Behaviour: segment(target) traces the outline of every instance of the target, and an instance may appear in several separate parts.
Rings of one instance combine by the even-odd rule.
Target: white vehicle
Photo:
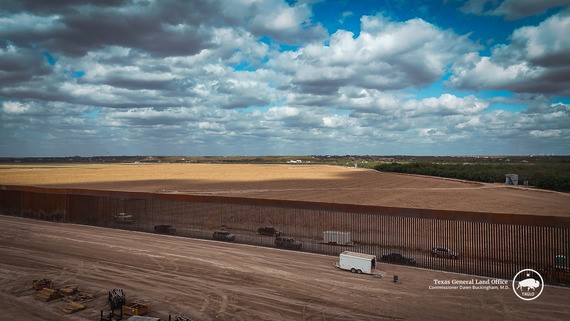
[[[133,222],[133,218],[132,215],[124,213],[119,213],[115,215],[115,218],[117,222],[126,223],[131,223]]]
[[[374,270],[376,266],[376,256],[362,253],[347,251],[343,251],[339,256],[339,261],[334,265],[337,267],[344,270],[348,270],[354,273],[358,273],[373,274]]]
[[[324,235],[323,239],[324,243],[330,244],[333,245],[350,245],[352,244],[351,239],[351,233],[349,232],[333,231],[323,231]]]

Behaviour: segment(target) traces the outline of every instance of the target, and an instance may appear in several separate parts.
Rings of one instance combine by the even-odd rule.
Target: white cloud
[[[526,82],[530,78],[536,78],[540,76],[541,70],[535,67],[534,68],[524,61],[508,65],[503,65],[495,63],[492,57],[480,57],[477,53],[472,53],[465,56],[454,66],[453,71],[454,75],[451,77],[450,82],[453,86],[460,88],[481,89],[501,89],[510,87],[514,87],[518,84]]]
[[[550,92],[564,97],[568,92],[569,39],[564,33],[569,27],[568,14],[563,12],[536,26],[525,27],[513,32],[509,43],[496,46],[489,57],[482,57],[468,35],[461,35],[419,18],[397,21],[378,15],[361,17],[361,30],[338,30],[329,36],[322,25],[314,21],[312,1],[298,1],[293,5],[277,0],[225,0],[221,1],[151,2],[144,6],[119,3],[115,6],[56,6],[42,3],[38,12],[0,16],[0,35],[9,42],[0,45],[0,94],[2,98],[0,116],[0,134],[6,141],[5,153],[13,154],[24,149],[18,145],[33,146],[35,155],[73,150],[72,154],[188,154],[349,153],[380,154],[390,152],[422,154],[434,150],[471,153],[470,146],[504,140],[503,145],[521,145],[528,150],[541,149],[544,141],[567,152],[570,123],[569,106],[563,102],[550,104]],[[445,89],[427,95],[450,70],[453,64],[450,84],[465,89],[503,89],[543,94],[482,99],[478,92],[457,92]],[[496,104],[516,104],[530,107],[519,112],[501,111],[491,107]],[[46,61],[47,53],[58,61],[54,66]],[[350,17],[349,12],[340,13],[333,19]],[[285,44],[295,44],[284,52],[280,47]],[[417,88],[426,89],[419,98]]]
[[[29,107],[19,102],[11,101],[5,101],[7,102],[3,102],[3,111],[8,114],[22,114],[26,113],[29,109]]]
[[[281,120],[287,118],[300,116],[301,111],[299,108],[285,106],[285,107],[270,107],[266,114],[266,119],[271,120]]]
[[[479,15],[484,15],[503,16],[510,20],[522,18],[533,15],[540,14],[551,8],[556,7],[566,6],[569,4],[568,0],[506,0],[502,1],[490,0],[467,0],[462,8],[462,12]]]
[[[547,67],[552,66],[567,65],[570,61],[570,37],[568,37],[568,30],[570,30],[570,11],[566,11],[568,12],[553,16],[534,28],[534,26],[524,27],[514,31],[512,37],[512,41],[515,47],[520,47],[523,51],[523,58],[537,65]]]
[[[62,26],[60,22],[61,16],[57,15],[39,16],[27,13],[21,13],[8,17],[0,17],[0,32],[6,32],[12,29],[19,29],[23,27],[29,30],[29,31],[33,30],[40,31],[44,32],[50,29]]]
[[[214,122],[198,122],[198,127],[200,130],[213,131],[217,132],[221,132],[225,130],[225,128],[222,124]]]
[[[387,90],[401,89],[417,86],[423,86],[435,81],[445,73],[447,66],[464,53],[477,47],[465,37],[460,36],[448,30],[443,30],[421,19],[413,19],[403,22],[392,22],[381,16],[362,18],[362,31],[356,39],[352,32],[341,30],[334,33],[326,45],[310,44],[301,48],[294,54],[287,52],[271,60],[268,65],[291,74],[293,83],[300,91],[318,94],[334,94],[340,87],[349,86]]]
[[[324,127],[331,128],[343,128],[349,132],[359,126],[358,120],[350,117],[346,115],[340,115],[334,114],[332,115],[326,116],[322,118],[323,123]]]
[[[412,112],[412,114],[422,114],[451,115],[466,115],[479,113],[485,110],[489,105],[489,103],[478,99],[472,95],[461,98],[451,94],[446,93],[438,97],[432,97],[423,99],[418,101],[414,100],[409,100],[403,103],[403,108]]]
[[[482,56],[474,52],[465,55],[455,63],[452,69],[453,75],[449,81],[452,86],[463,89],[478,89],[511,90],[517,92],[553,94],[565,96],[570,95],[570,78],[566,77],[570,71],[570,38],[565,36],[566,31],[570,29],[570,11],[551,16],[537,26],[520,28],[514,31],[510,38],[512,43],[495,46],[490,57]]]
[[[341,18],[339,20],[338,19],[339,23],[343,24],[344,23],[346,18],[353,16],[355,14],[351,11],[346,11],[342,12]]]
[[[242,23],[246,29],[259,36],[268,36],[282,43],[295,45],[323,39],[327,36],[327,32],[322,25],[312,23],[311,18],[312,14],[311,7],[301,2],[291,6],[280,0],[269,0],[238,2],[236,7],[236,2],[231,0],[223,6],[231,9],[224,10],[225,14],[233,17]]]
[[[403,95],[390,94],[374,90],[361,90],[357,93],[350,90],[344,90],[340,98],[343,108],[351,109],[362,112],[380,114],[382,115],[391,114],[401,115],[407,118],[414,117],[422,117],[428,115],[446,116],[453,115],[466,115],[477,114],[482,112],[489,107],[489,102],[479,99],[472,95],[464,97],[458,97],[452,94],[445,93],[437,97],[430,97],[422,99],[412,99]]]
[[[530,133],[532,136],[544,138],[553,137],[560,137],[561,133],[562,135],[562,130],[561,130],[555,129],[557,130],[534,130],[530,131]]]

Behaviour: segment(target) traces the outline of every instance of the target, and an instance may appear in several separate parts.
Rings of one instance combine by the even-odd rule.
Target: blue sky
[[[477,155],[570,154],[570,6],[570,0],[334,1],[235,0],[157,1],[148,0],[58,1],[7,0],[0,8],[0,140],[0,157],[96,155],[306,155],[310,154],[427,155]]]

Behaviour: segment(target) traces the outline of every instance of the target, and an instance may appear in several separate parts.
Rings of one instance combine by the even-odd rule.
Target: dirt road
[[[108,310],[106,302],[107,290],[115,288],[124,289],[128,302],[136,300],[151,305],[151,315],[167,320],[169,316],[184,315],[195,320],[563,320],[570,316],[570,307],[567,303],[570,289],[547,286],[539,298],[530,302],[519,300],[510,289],[457,289],[453,290],[431,289],[435,280],[487,280],[485,278],[422,270],[383,264],[378,264],[383,278],[354,274],[333,268],[334,257],[234,244],[69,224],[45,222],[5,216],[0,216],[0,321],[9,320],[97,320],[101,309]],[[52,279],[56,286],[77,285],[79,289],[94,294],[96,299],[87,303],[87,308],[72,315],[65,315],[56,308],[63,302],[44,302],[36,300],[31,286],[33,279],[44,278]],[[398,275],[401,282],[396,285],[393,281],[393,275]]]

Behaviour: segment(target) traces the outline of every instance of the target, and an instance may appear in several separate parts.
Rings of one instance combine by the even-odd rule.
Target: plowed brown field
[[[490,184],[460,181],[439,178],[378,172],[373,170],[321,165],[257,165],[241,164],[237,165],[197,164],[119,164],[115,165],[18,166],[0,167],[0,184],[83,188],[109,190],[239,196],[244,197],[327,202],[402,207],[501,213],[570,216],[570,194],[527,188],[510,187],[502,184]]]

